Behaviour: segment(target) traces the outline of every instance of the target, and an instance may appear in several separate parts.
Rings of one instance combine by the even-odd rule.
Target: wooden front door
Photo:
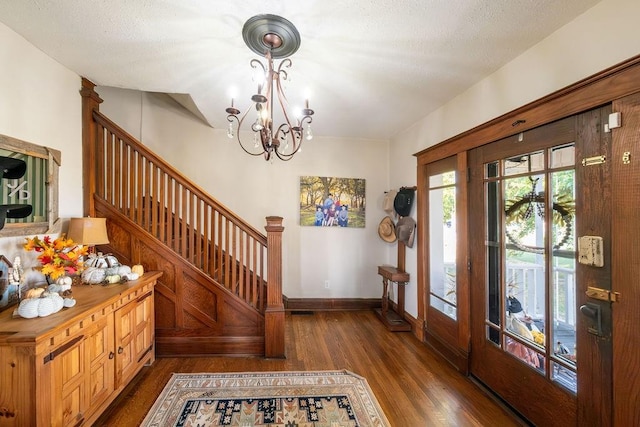
[[[583,421],[591,425],[610,425],[612,412],[611,323],[611,303],[589,298],[585,294],[590,286],[611,290],[611,211],[610,170],[611,134],[602,128],[612,107],[607,106],[543,126],[472,150],[469,157],[470,174],[469,193],[471,277],[471,374],[494,391],[525,417],[537,425],[575,425]]]

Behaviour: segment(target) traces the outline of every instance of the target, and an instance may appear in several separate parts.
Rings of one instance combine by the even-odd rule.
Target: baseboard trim
[[[465,376],[469,376],[469,354],[457,348],[454,348],[429,331],[426,330],[424,343],[430,347],[439,354],[460,372]]]
[[[286,311],[340,311],[363,310],[371,310],[381,307],[381,298],[341,298],[335,299],[313,298],[289,298],[283,297],[284,306]]]

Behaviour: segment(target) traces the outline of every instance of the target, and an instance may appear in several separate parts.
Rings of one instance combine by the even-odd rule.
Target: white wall
[[[41,52],[12,30],[0,22],[0,134],[60,150],[62,154],[62,164],[59,175],[59,212],[61,219],[82,215],[81,112],[81,99],[79,92],[81,81],[80,77]],[[25,241],[24,236],[14,238],[0,238],[0,254],[4,255],[11,261],[17,256],[22,256],[25,268],[35,266],[35,257],[24,252],[22,245]]]
[[[416,170],[406,166],[417,164],[412,154],[458,134],[632,57],[640,54],[640,33],[636,19],[640,16],[640,2],[636,0],[604,0],[515,59],[487,78],[478,83],[395,138],[392,144],[394,148],[390,158],[390,183],[392,187],[416,183]],[[407,269],[412,279],[406,289],[406,310],[413,315],[417,315],[417,291],[416,248],[407,249]]]
[[[366,141],[316,137],[288,162],[277,160],[268,163],[261,157],[253,157],[245,154],[235,141],[227,138],[226,129],[213,130],[188,113],[168,96],[99,86],[96,91],[104,100],[100,110],[219,201],[264,233],[265,217],[270,215],[283,216],[283,292],[289,298],[377,298],[382,294],[381,278],[377,275],[377,266],[389,262],[389,246],[378,237],[377,227],[383,217],[382,202],[384,191],[388,189],[388,141]],[[328,176],[366,179],[366,228],[328,228],[303,227],[299,225],[299,176]],[[331,288],[325,289],[324,280],[329,280]]]

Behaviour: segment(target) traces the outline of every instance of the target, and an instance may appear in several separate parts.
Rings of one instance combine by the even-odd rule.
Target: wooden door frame
[[[417,260],[427,260],[428,251],[428,226],[425,222],[428,210],[427,164],[443,159],[527,130],[607,104],[636,93],[640,92],[640,55],[632,58],[521,107],[433,146],[414,154],[417,159],[417,238]],[[417,267],[417,277],[418,315],[416,321],[418,328],[415,332],[417,337],[423,341],[428,334],[428,326],[426,320],[428,282],[428,270],[425,262],[419,261]],[[625,390],[638,381],[626,376],[614,367],[614,403],[616,398],[616,389]],[[459,336],[470,334],[470,322],[460,322]],[[623,405],[627,410],[627,414],[616,413],[617,420],[630,416],[631,411],[638,411],[634,405]],[[631,366],[639,366],[640,353],[634,352]],[[622,319],[614,317],[614,329],[626,323]],[[470,318],[470,309],[466,313],[459,309],[458,318]],[[612,275],[626,278],[630,272],[625,273],[617,272],[615,268]],[[622,231],[614,222],[613,233]],[[638,245],[629,243],[635,250]],[[620,316],[628,313],[620,311]],[[626,352],[626,356],[631,356],[631,352]],[[635,290],[632,296],[638,296]]]

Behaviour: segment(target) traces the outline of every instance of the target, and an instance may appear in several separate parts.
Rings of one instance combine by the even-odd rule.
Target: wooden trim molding
[[[284,297],[284,302],[285,310],[290,312],[297,311],[342,311],[365,310],[371,310],[382,307],[380,298],[361,299],[357,298],[326,299],[322,298],[290,298]]]
[[[640,91],[640,54],[630,59],[557,91],[435,145],[414,154],[418,159],[418,166],[454,155],[503,138],[549,123],[553,121],[598,107],[614,100]]]

